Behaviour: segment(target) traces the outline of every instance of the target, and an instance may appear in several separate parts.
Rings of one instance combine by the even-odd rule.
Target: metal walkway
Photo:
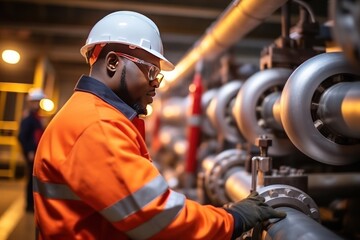
[[[0,179],[0,240],[35,240],[35,232],[34,217],[33,213],[25,212],[25,178],[21,179],[14,179],[10,180],[6,179]]]

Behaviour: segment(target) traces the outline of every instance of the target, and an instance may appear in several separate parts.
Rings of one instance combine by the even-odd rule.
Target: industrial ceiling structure
[[[73,86],[81,74],[88,74],[88,68],[79,51],[80,48],[84,43],[93,24],[108,13],[119,10],[130,10],[137,11],[146,15],[154,21],[159,27],[164,44],[165,56],[176,65],[214,25],[228,8],[243,1],[205,0],[134,0],[130,1],[110,0],[0,0],[0,50],[7,48],[18,49],[22,56],[22,60],[18,66],[7,66],[2,63],[0,65],[0,82],[31,82],[37,59],[44,57],[50,62],[54,70],[56,81],[61,83],[60,85]],[[261,50],[281,35],[281,11],[278,9],[266,19],[259,19],[260,23],[256,26],[232,46],[235,54],[239,61],[257,64]],[[328,21],[328,0],[311,0],[306,2],[312,8],[317,20],[321,23]],[[292,22],[296,23],[299,14],[295,8],[291,17]],[[262,0],[264,7],[272,1]]]

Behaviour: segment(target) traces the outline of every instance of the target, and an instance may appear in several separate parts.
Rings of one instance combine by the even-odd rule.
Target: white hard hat
[[[134,47],[142,49],[150,53],[160,59],[160,68],[163,70],[174,70],[174,65],[163,56],[163,47],[159,31],[154,22],[144,15],[130,11],[117,11],[106,16],[96,23],[91,30],[85,45],[80,50],[81,54],[86,58],[86,53],[96,45],[98,44],[115,43],[125,44]]]
[[[27,100],[30,101],[40,101],[42,99],[46,97],[42,89],[40,88],[34,88],[30,89],[27,96]]]

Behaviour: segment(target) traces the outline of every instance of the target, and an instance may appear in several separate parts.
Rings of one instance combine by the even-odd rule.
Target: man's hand
[[[252,228],[259,222],[267,220],[271,218],[282,218],[286,217],[286,213],[284,212],[275,211],[274,209],[265,203],[265,199],[256,192],[252,192],[248,197],[240,201],[235,203],[231,203],[224,205],[224,209],[225,209],[238,213],[235,215],[239,215],[243,224],[242,232],[248,231]]]

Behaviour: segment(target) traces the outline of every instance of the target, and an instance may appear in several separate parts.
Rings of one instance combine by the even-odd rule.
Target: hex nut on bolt
[[[261,138],[257,138],[255,142],[256,146],[261,147],[267,147],[272,146],[272,140],[268,138],[267,138],[259,137]]]

